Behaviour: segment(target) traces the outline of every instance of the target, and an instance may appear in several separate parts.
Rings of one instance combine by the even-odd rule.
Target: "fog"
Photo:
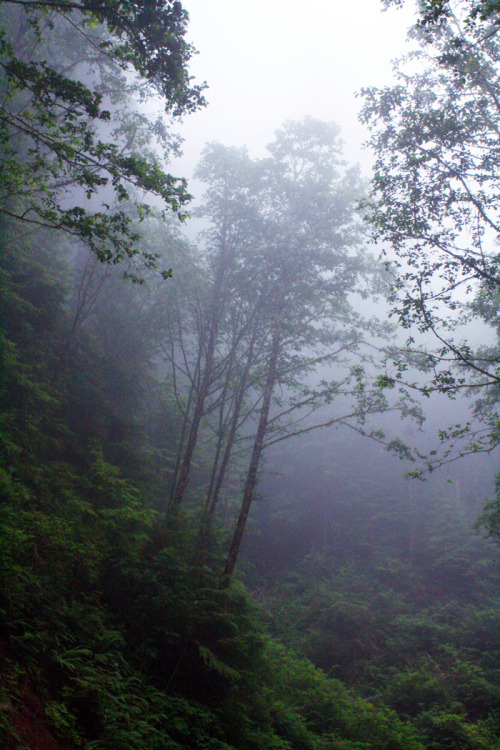
[[[194,79],[208,83],[206,108],[187,117],[178,131],[184,140],[183,155],[172,163],[173,172],[190,178],[190,191],[195,195],[194,206],[199,203],[204,187],[191,176],[206,142],[218,141],[227,146],[246,146],[254,159],[264,157],[266,144],[272,140],[274,130],[288,119],[298,120],[307,115],[340,123],[346,161],[360,164],[364,177],[370,178],[372,155],[365,145],[369,133],[358,121],[360,101],[357,95],[363,87],[390,85],[393,61],[412,49],[406,35],[414,19],[414,11],[410,3],[399,9],[382,10],[379,3],[368,0],[354,4],[316,0],[307,4],[275,0],[271,3],[260,0],[249,5],[226,0],[215,0],[209,4],[202,0],[191,0],[185,5],[190,15],[189,38],[199,52],[190,66]],[[425,453],[439,448],[438,430],[471,419],[471,403],[463,399],[450,400],[445,396],[435,395],[421,403],[426,422],[420,429],[410,420],[402,424],[398,417],[379,417],[378,421],[389,437],[401,437],[409,446]],[[492,331],[477,319],[462,331],[464,336],[489,344],[492,340]],[[399,478],[413,467],[401,464],[395,456],[379,461],[379,471]],[[471,497],[476,498],[491,485],[495,464],[493,459],[483,456],[481,465],[488,479],[480,482],[481,490],[471,483]],[[363,314],[374,311],[383,320],[389,309],[383,300],[374,306],[371,299],[366,307],[359,301],[356,308]],[[463,474],[464,469],[452,462],[441,470],[439,482]],[[361,437],[349,437],[350,450],[363,452],[372,450]],[[193,222],[186,227],[186,234],[194,240],[200,224]],[[333,441],[339,450],[342,439],[326,437],[322,431],[316,441]],[[403,346],[407,332],[395,330],[395,336]],[[419,337],[418,342],[434,344],[431,337]],[[270,470],[279,472],[274,459],[269,459]],[[378,248],[368,248],[376,257]],[[373,428],[377,427],[377,417],[373,417]],[[326,375],[320,371],[315,379]]]
[[[38,748],[305,750],[321,748],[383,750],[487,749],[500,747],[500,575],[500,479],[495,493],[498,385],[498,258],[486,250],[494,231],[481,229],[481,218],[494,216],[500,192],[456,198],[444,179],[430,195],[415,188],[415,174],[430,163],[425,186],[432,184],[432,156],[414,158],[415,137],[437,122],[436,149],[446,122],[454,135],[460,107],[448,119],[423,110],[424,126],[412,128],[419,108],[404,86],[386,100],[408,102],[410,136],[387,149],[379,183],[382,246],[362,216],[373,161],[358,115],[362,87],[392,85],[392,60],[406,53],[413,4],[383,13],[379,1],[185,0],[190,19],[185,38],[199,50],[193,61],[185,54],[183,4],[169,0],[48,4],[6,0],[0,25],[0,62],[4,73],[1,136],[6,207],[0,206],[0,489],[0,700],[0,746]],[[422,236],[416,208],[442,209],[445,192],[456,213],[440,212],[481,250],[481,267],[465,264],[470,296],[464,297],[460,263],[429,266],[423,280],[434,293],[422,296],[422,269],[436,236]],[[199,91],[181,81],[187,67],[196,82],[207,81],[207,107],[179,120],[174,114],[196,108]],[[466,149],[480,117],[465,117],[464,136],[451,142]],[[500,166],[487,129],[486,178]],[[471,65],[451,88],[467,96]],[[388,260],[401,258],[399,278],[378,257],[383,249]],[[195,199],[178,222],[186,197],[183,178]],[[381,134],[400,133],[387,114]],[[414,234],[419,256],[403,255]],[[177,130],[183,140],[184,155],[175,159]],[[489,112],[498,133],[498,109]]]
[[[202,0],[191,0],[185,5],[190,15],[189,38],[199,52],[191,67],[194,77],[208,83],[208,108],[187,118],[181,130],[184,140],[184,158],[175,163],[176,168],[190,174],[205,142],[215,140],[228,145],[247,146],[253,156],[263,156],[266,143],[271,141],[274,130],[288,119],[300,119],[306,115],[341,124],[346,158],[352,162],[360,162],[368,175],[371,158],[362,148],[367,135],[357,120],[359,105],[356,94],[364,86],[383,85],[391,80],[392,60],[407,52],[406,32],[412,21],[412,7],[382,12],[379,3],[373,0],[363,0],[354,4],[324,0],[314,0],[306,5],[295,0],[258,0],[250,5],[229,0],[215,0],[208,4]]]

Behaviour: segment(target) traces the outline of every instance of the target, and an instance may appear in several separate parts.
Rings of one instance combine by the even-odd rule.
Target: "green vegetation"
[[[500,285],[498,243],[500,225],[498,209],[500,152],[498,147],[500,79],[498,65],[500,46],[499,3],[495,0],[427,0],[417,3],[417,21],[410,35],[419,46],[395,65],[395,82],[383,88],[370,87],[362,91],[364,104],[359,118],[368,128],[375,161],[370,198],[366,203],[375,242],[386,242],[384,253],[393,274],[390,286],[391,315],[409,332],[405,347],[395,347],[388,357],[386,374],[402,389],[419,390],[427,398],[433,391],[452,397],[466,394],[475,400],[479,424],[470,419],[442,426],[439,449],[427,455],[426,471],[467,454],[493,451],[499,442],[498,388],[500,383],[498,345],[478,344],[477,335],[466,330],[472,315],[478,315],[495,326]],[[404,0],[383,0],[386,6],[403,4]],[[424,376],[417,377],[412,370],[417,364]]]
[[[282,641],[379,707],[388,707],[416,729],[418,738],[425,748],[493,748],[498,746],[500,695],[498,687],[498,667],[500,655],[500,623],[498,566],[490,556],[491,550],[472,536],[466,522],[450,515],[452,510],[443,496],[418,497],[419,507],[409,524],[400,503],[398,527],[401,537],[391,539],[387,506],[372,507],[364,522],[373,524],[371,540],[360,518],[367,504],[354,501],[352,508],[336,508],[337,522],[345,529],[342,541],[331,539],[327,547],[319,548],[269,584],[266,597],[272,630]],[[401,538],[408,525],[415,534],[410,549]],[[380,544],[373,540],[379,531]]]
[[[296,550],[287,567],[270,561],[266,568],[268,594],[259,605],[237,579],[220,588],[229,530],[219,517],[201,563],[195,481],[185,509],[165,526],[164,509],[182,423],[168,382],[154,363],[160,331],[151,286],[129,284],[102,264],[67,263],[53,236],[37,233],[29,243],[4,224],[2,262],[1,570],[1,638],[2,744],[8,748],[311,748],[402,748],[494,748],[498,743],[497,709],[500,698],[496,684],[500,625],[499,591],[490,551],[476,541],[453,493],[408,507],[403,482],[389,496],[377,482],[376,462],[364,465],[365,485],[338,472],[345,492],[330,505],[328,549],[317,550],[303,519],[314,516],[310,504],[282,504],[286,485],[265,490],[273,502],[273,518],[255,519],[246,564],[249,590],[259,588],[258,554],[263,544],[269,551],[278,535],[287,550]],[[208,447],[199,456],[196,472],[202,478]],[[291,452],[286,462],[300,467],[300,459]],[[320,504],[323,490],[318,485],[314,494]],[[170,247],[183,247],[174,234]],[[312,482],[305,469],[302,483]]]
[[[207,185],[204,238],[197,247],[183,239],[171,217],[187,200],[183,182],[170,177],[149,150],[158,135],[168,151],[176,146],[169,130],[139,113],[141,96],[161,93],[165,111],[174,117],[202,104],[201,89],[191,85],[186,66],[192,51],[184,38],[187,17],[179,2],[12,2],[1,3],[3,30],[0,51],[4,82],[0,141],[4,171],[0,239],[0,743],[7,750],[489,750],[500,747],[500,587],[493,547],[472,531],[478,504],[456,484],[426,484],[411,492],[387,457],[344,438],[319,438],[315,423],[348,426],[382,441],[382,431],[371,432],[368,416],[394,413],[419,417],[418,405],[392,394],[394,382],[374,369],[362,335],[373,345],[389,333],[386,326],[356,313],[354,294],[363,300],[380,287],[380,268],[363,253],[361,227],[352,206],[361,188],[358,174],[342,162],[336,126],[307,119],[280,129],[266,160],[252,161],[244,151],[212,145],[205,152],[199,174]],[[498,537],[498,502],[488,504],[478,522],[487,535]],[[151,204],[133,198],[143,188],[164,200],[169,211],[153,218]],[[262,453],[273,472],[261,484]],[[175,278],[157,268],[175,266]]]
[[[2,237],[2,348],[3,398],[1,429],[2,484],[1,535],[1,635],[2,743],[4,747],[149,748],[170,746],[179,748],[422,747],[413,728],[391,710],[371,705],[270,636],[259,609],[239,582],[220,588],[225,545],[214,542],[200,568],[197,526],[189,509],[166,527],[160,509],[164,501],[158,466],[167,471],[181,422],[163,401],[169,385],[153,381],[155,343],[146,287],[127,284],[100,264],[70,269],[54,245],[54,237],[38,235],[30,245],[4,225]],[[71,293],[71,279],[76,289],[105,289],[75,327],[74,322],[82,297]]]
[[[204,105],[201,86],[193,85],[187,68],[194,49],[184,40],[188,17],[180,2],[144,0],[134,3],[94,0],[88,2],[3,0],[0,7],[0,142],[2,150],[0,201],[0,213],[28,230],[38,227],[52,228],[86,244],[102,262],[113,263],[137,258],[138,223],[153,212],[150,197],[157,197],[158,213],[175,211],[182,219],[188,198],[185,181],[164,171],[165,161],[178,147],[178,139],[171,133],[171,120]],[[164,110],[147,117],[143,112],[143,102],[155,95]],[[158,253],[142,251],[140,261],[154,268]],[[140,274],[131,269],[131,276],[140,281]]]

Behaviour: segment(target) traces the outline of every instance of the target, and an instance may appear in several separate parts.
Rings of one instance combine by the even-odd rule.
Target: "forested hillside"
[[[200,235],[185,231],[190,198],[184,178],[173,175],[169,159],[178,149],[175,120],[204,105],[203,86],[190,79],[186,13],[179,2],[4,2],[0,3],[2,77],[0,251],[0,743],[7,750],[189,750],[491,750],[500,746],[500,584],[498,554],[498,507],[492,488],[494,465],[481,451],[423,482],[404,478],[418,452],[411,443],[426,421],[418,386],[408,387],[409,374],[429,372],[428,359],[398,360],[398,375],[386,375],[399,334],[383,300],[390,292],[391,272],[371,254],[360,205],[368,192],[357,168],[345,163],[339,126],[309,117],[284,123],[272,134],[265,158],[252,158],[246,149],[207,144],[196,173],[205,195],[192,211]],[[475,296],[476,313],[494,325],[489,287]],[[495,383],[478,406],[477,415],[494,413]],[[434,462],[420,450],[422,472]],[[466,412],[457,399],[455,422]]]

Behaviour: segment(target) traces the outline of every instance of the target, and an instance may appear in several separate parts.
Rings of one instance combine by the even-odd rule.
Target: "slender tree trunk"
[[[226,409],[226,399],[232,376],[235,354],[234,349],[231,354],[231,359],[226,368],[226,373],[225,380],[220,399],[218,426],[216,434],[217,436],[216,450],[212,465],[208,490],[204,506],[203,515],[206,515],[207,510],[215,485],[219,467],[219,461],[227,430],[225,407]]]
[[[194,390],[194,384],[192,383],[190,387],[188,399],[182,425],[181,432],[179,439],[177,454],[174,469],[170,493],[169,497],[168,506],[171,506],[176,488],[177,484],[177,479],[179,471],[184,443],[186,436],[189,420],[189,416]]]
[[[91,287],[96,268],[99,263],[95,258],[89,256],[83,270],[81,280],[78,288],[76,309],[73,318],[72,324],[65,343],[59,356],[51,381],[51,385],[55,386],[58,382],[66,366],[68,357],[78,329],[83,324],[90,313],[102,289],[107,277],[107,273],[103,273],[96,286],[92,291]]]
[[[197,441],[197,437],[200,423],[204,413],[204,402],[207,394],[199,392],[197,401],[190,427],[187,442],[179,472],[179,477],[172,498],[169,509],[175,512],[181,504],[189,479],[191,463],[194,451]]]
[[[262,452],[264,439],[268,423],[272,394],[276,379],[277,365],[280,348],[282,315],[275,325],[271,346],[270,358],[257,431],[255,438],[244,490],[241,508],[228,555],[224,571],[224,576],[226,581],[232,576],[239,552],[245,529],[249,512],[253,498],[253,494],[256,481],[258,468]]]
[[[176,485],[170,503],[170,511],[174,513],[178,510],[188,484],[192,459],[197,442],[199,427],[205,412],[205,404],[213,378],[214,358],[219,331],[219,322],[224,302],[222,293],[225,273],[229,260],[230,248],[224,246],[219,262],[215,280],[208,318],[209,326],[209,332],[205,358],[200,385],[197,395],[193,415]]]
[[[227,468],[229,463],[238,425],[244,398],[246,391],[249,373],[253,360],[253,354],[257,331],[255,331],[251,340],[244,372],[236,397],[232,417],[230,430],[220,468],[217,476],[217,480],[213,489],[213,494],[209,494],[207,498],[207,503],[208,517],[211,518],[215,511]]]
[[[212,521],[231,455],[247,384],[249,372],[253,359],[254,346],[257,336],[257,330],[255,330],[251,340],[244,372],[236,395],[229,433],[220,467],[217,471],[222,441],[218,442],[216,457],[204,511],[201,521],[200,530],[199,553],[199,563],[201,567],[205,564],[207,547],[211,529]]]

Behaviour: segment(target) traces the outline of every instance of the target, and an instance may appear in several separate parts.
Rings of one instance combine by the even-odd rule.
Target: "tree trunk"
[[[204,413],[204,403],[206,396],[206,390],[198,394],[197,402],[193,416],[179,474],[179,478],[170,504],[170,510],[174,512],[178,509],[181,503],[189,480],[190,468],[193,455],[197,440],[199,426]]]
[[[189,479],[191,464],[201,421],[205,413],[205,402],[213,379],[214,357],[219,331],[219,322],[223,304],[228,301],[223,298],[223,288],[225,272],[228,265],[231,252],[230,248],[223,239],[223,247],[216,275],[208,318],[209,332],[203,371],[185,449],[180,468],[178,480],[170,502],[170,511],[175,513],[181,504]],[[204,346],[201,341],[200,347]]]
[[[189,420],[189,415],[195,386],[191,382],[188,399],[182,423],[181,433],[179,439],[175,464],[171,483],[171,487],[167,506],[167,510],[172,504],[177,484],[177,480],[179,472],[183,451]],[[196,376],[196,369],[195,371],[195,378]]]
[[[276,379],[277,365],[280,348],[282,315],[279,317],[274,330],[271,347],[269,364],[257,431],[255,438],[244,490],[241,508],[226,562],[224,573],[226,581],[232,576],[239,552],[245,529],[249,512],[253,498],[253,493],[256,481],[258,468],[262,452],[264,439],[268,423],[272,394]]]
[[[235,438],[251,365],[253,361],[253,352],[258,330],[255,330],[251,340],[246,363],[234,404],[231,424],[220,467],[218,469],[218,463],[222,442],[219,442],[209,489],[200,526],[199,559],[200,566],[205,565],[206,551],[211,530],[212,521],[230,458]]]
[[[234,406],[229,435],[227,440],[223,457],[213,492],[208,494],[207,501],[208,517],[213,516],[218,502],[218,498],[220,493],[231,454],[234,441],[239,424],[239,420],[244,397],[246,392],[249,373],[253,360],[253,355],[254,347],[257,335],[256,329],[251,340],[247,357],[245,368],[236,397]]]

